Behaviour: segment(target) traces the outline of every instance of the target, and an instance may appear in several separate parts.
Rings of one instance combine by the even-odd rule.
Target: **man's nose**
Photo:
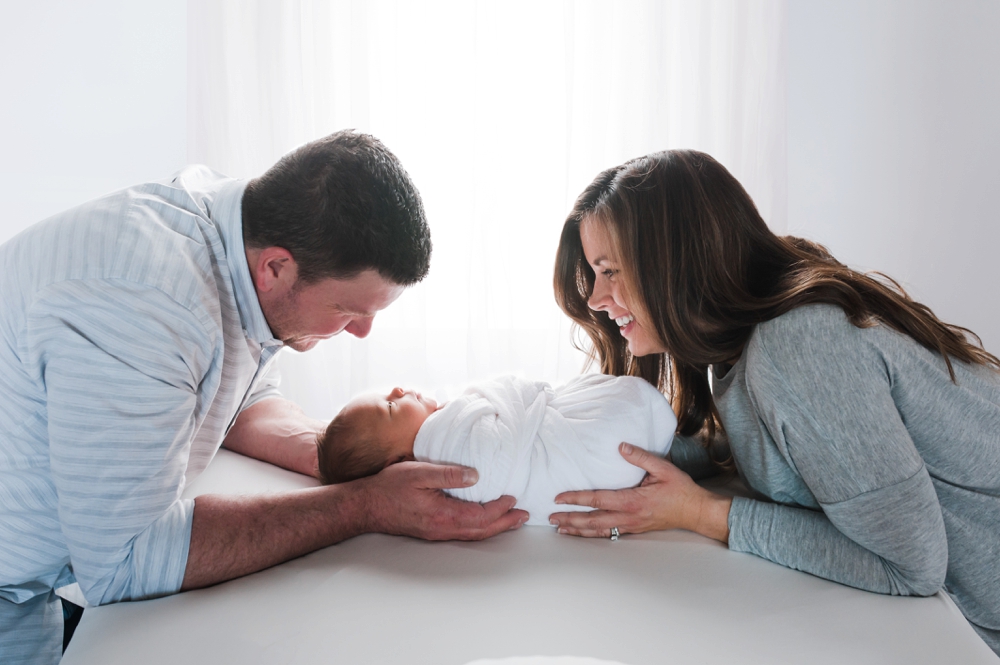
[[[399,387],[394,387],[390,394],[390,399],[399,399],[405,395],[405,391]]]
[[[373,320],[374,317],[366,317],[368,318],[354,319],[345,327],[345,331],[353,335],[358,338],[365,338],[370,332]]]

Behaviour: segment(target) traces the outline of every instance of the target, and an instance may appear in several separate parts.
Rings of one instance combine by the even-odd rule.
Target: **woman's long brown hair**
[[[706,442],[715,436],[719,423],[708,378],[709,366],[731,360],[741,353],[755,326],[808,303],[828,303],[841,307],[852,324],[863,329],[882,322],[942,356],[954,381],[953,359],[1000,369],[1000,359],[984,350],[978,337],[967,329],[940,321],[928,307],[910,299],[896,281],[878,273],[862,274],[836,261],[824,247],[800,238],[774,236],[740,183],[708,154],[677,149],[648,155],[600,173],[579,197],[565,222],[556,259],[554,285],[557,303],[591,339],[590,358],[599,361],[603,374],[641,376],[668,395],[678,416],[678,434],[701,434]],[[623,289],[633,312],[655,329],[667,353],[633,357],[616,325],[605,313],[592,311],[587,304],[596,277],[583,252],[579,230],[584,218],[597,222],[606,232],[619,266]]]

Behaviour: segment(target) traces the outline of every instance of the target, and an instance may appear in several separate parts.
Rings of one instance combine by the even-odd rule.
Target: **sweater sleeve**
[[[863,330],[852,326],[837,308],[806,308],[761,326],[747,349],[747,384],[753,406],[788,464],[799,474],[820,505],[821,511],[735,498],[729,517],[731,549],[753,553],[781,564],[861,589],[897,595],[930,595],[942,588],[949,558],[942,512],[931,479],[893,402],[891,368]]]
[[[711,449],[705,447],[694,437],[675,434],[669,451],[668,458],[672,463],[697,481],[706,479],[720,474],[720,466],[715,463],[726,460],[730,455],[728,442],[717,436],[717,441],[713,442]]]
[[[89,603],[98,604],[151,597],[175,592],[181,587],[187,559],[194,502],[180,498],[192,438],[196,427],[196,394],[212,360],[212,337],[206,333],[206,323],[159,291],[124,283],[75,281],[64,283],[36,303],[31,312],[30,328],[36,363],[46,385],[52,477],[57,492],[60,525],[68,547],[74,573]]]

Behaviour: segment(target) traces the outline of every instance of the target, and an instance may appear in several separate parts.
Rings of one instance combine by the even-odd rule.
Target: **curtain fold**
[[[329,417],[355,393],[394,385],[417,386],[445,398],[473,380],[507,372],[559,383],[581,371],[584,357],[570,345],[570,323],[554,304],[551,285],[554,256],[562,223],[576,196],[600,170],[645,153],[670,148],[693,148],[712,153],[741,180],[775,231],[785,229],[785,0],[623,0],[489,2],[190,0],[189,5],[189,159],[241,178],[258,175],[291,148],[339,129],[354,128],[374,134],[398,155],[421,191],[431,226],[434,249],[430,276],[376,318],[372,334],[363,341],[342,334],[304,355],[286,352],[280,357],[285,393],[316,417]]]

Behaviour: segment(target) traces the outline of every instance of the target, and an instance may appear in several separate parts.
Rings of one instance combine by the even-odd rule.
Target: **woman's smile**
[[[633,331],[635,327],[635,323],[634,316],[630,314],[626,314],[615,319],[615,322],[618,324],[621,335],[627,337],[629,333]]]

